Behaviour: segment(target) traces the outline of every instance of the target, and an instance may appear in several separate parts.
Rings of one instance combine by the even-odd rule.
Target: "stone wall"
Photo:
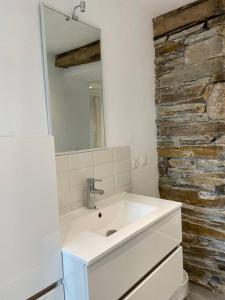
[[[225,293],[225,14],[225,6],[224,1],[200,1],[154,19],[155,45],[156,92],[158,139],[159,170],[160,174],[159,187],[161,197],[183,202],[183,233],[184,265],[189,274],[191,281],[217,292]]]

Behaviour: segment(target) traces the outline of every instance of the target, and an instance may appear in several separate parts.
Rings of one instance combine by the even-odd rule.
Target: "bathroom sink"
[[[80,230],[88,230],[96,234],[106,237],[110,236],[125,227],[135,222],[158,209],[155,207],[125,200],[121,200],[104,208],[98,210],[82,218],[77,222]]]
[[[176,202],[126,193],[122,193],[97,203],[97,210],[90,210],[86,208],[81,208],[76,210],[61,217],[60,221],[61,225],[61,235],[63,252],[71,254],[77,257],[77,259],[88,265],[92,263],[108,252],[117,247],[164,217],[173,211],[180,208],[181,204]]]
[[[98,217],[97,222],[95,221],[92,231],[97,234],[108,237],[117,232],[123,228],[135,222],[158,209],[156,207],[150,206],[139,203],[123,200],[108,206],[102,209],[101,212],[97,213]]]

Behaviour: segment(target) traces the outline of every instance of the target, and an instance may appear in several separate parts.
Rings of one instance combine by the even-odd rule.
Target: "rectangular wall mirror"
[[[47,100],[49,127],[49,132],[54,136],[56,153],[95,148],[101,148],[105,146],[105,139],[102,76],[101,49],[100,30],[94,27],[78,21],[52,8],[42,5],[41,9],[43,49],[45,72],[46,96]]]

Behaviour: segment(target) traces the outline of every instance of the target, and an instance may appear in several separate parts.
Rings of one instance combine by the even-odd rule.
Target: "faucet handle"
[[[95,182],[102,182],[103,180],[92,178],[87,178],[86,180],[87,184],[94,185]]]

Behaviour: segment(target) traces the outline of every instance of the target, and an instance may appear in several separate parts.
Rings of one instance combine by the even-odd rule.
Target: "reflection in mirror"
[[[48,104],[50,132],[54,135],[56,152],[63,152],[74,151],[83,149],[100,148],[105,146],[102,82],[102,72],[100,42],[100,30],[96,28],[75,20],[63,14],[44,6],[42,13],[42,24],[45,64],[46,92]]]

